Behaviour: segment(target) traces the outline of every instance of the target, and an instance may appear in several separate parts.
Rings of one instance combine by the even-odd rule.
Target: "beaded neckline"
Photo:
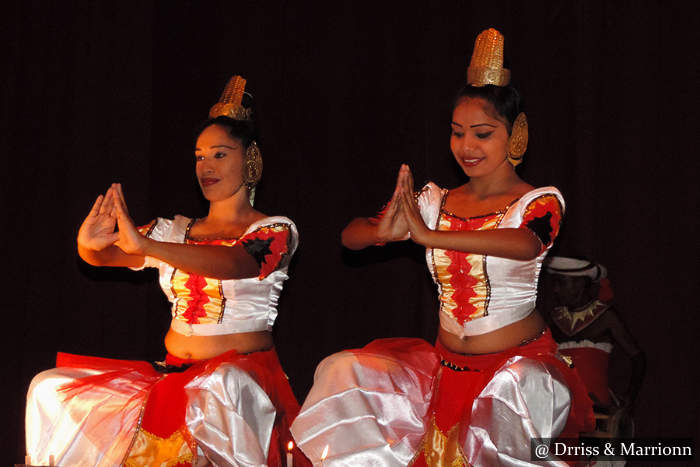
[[[442,199],[440,208],[440,212],[449,216],[455,218],[466,221],[487,217],[495,216],[504,214],[512,206],[518,201],[522,198],[522,196],[516,198],[509,203],[503,208],[489,213],[472,216],[468,217],[460,216],[451,212],[444,208],[450,191],[446,191]]]
[[[184,237],[185,241],[189,241],[199,243],[221,241],[227,241],[231,242],[236,241],[241,238],[240,236],[234,237],[222,237],[208,238],[204,239],[194,238],[190,236],[190,231],[198,219],[194,218],[188,223],[188,225],[186,229]]]

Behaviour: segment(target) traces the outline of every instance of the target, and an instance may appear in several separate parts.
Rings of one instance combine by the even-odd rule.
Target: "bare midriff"
[[[234,350],[240,353],[248,353],[271,349],[273,345],[272,332],[264,331],[217,335],[205,336],[187,336],[170,329],[165,338],[165,347],[170,354],[183,359],[207,359],[215,357],[229,351]]]
[[[441,328],[439,329],[438,338],[443,345],[450,351],[461,354],[482,354],[498,352],[517,346],[528,340],[536,338],[542,333],[545,327],[545,322],[537,310],[521,320],[496,330],[483,334],[471,336],[459,337]]]

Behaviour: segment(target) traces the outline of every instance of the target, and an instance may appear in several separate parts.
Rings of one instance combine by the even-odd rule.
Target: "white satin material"
[[[442,328],[455,335],[461,337],[483,334],[499,329],[527,317],[535,308],[539,273],[549,248],[548,246],[536,259],[526,261],[514,260],[492,256],[485,256],[484,265],[490,291],[488,303],[485,316],[461,324],[444,311],[440,310],[440,324]],[[546,195],[555,195],[560,202],[563,210],[565,205],[561,193],[553,186],[535,189],[525,194],[508,209],[497,228],[520,228],[527,205],[537,198]],[[427,226],[434,230],[437,225],[443,198],[447,192],[431,182],[424,187],[419,197],[418,202],[421,214]],[[426,264],[441,294],[440,283],[437,279],[432,260],[432,249],[428,248],[426,252]]]
[[[407,360],[398,360],[387,356],[360,351],[346,351],[328,357],[317,368],[313,387],[291,429],[297,444],[315,465],[321,465],[321,454],[325,446],[329,446],[329,453],[322,465],[326,467],[348,466],[407,466],[416,455],[430,419],[429,407],[439,360],[437,354],[407,355]],[[563,462],[536,463],[530,462],[530,438],[535,437],[555,437],[565,428],[570,406],[570,394],[559,371],[533,359],[517,356],[508,360],[475,400],[472,408],[471,425],[462,431],[460,443],[469,463],[475,467],[544,465],[565,466]]]
[[[141,410],[153,385],[161,376],[146,378],[137,371],[129,372],[106,383],[107,387],[89,386],[65,402],[57,388],[78,378],[97,374],[101,371],[72,368],[56,368],[41,373],[33,379],[27,396],[26,419],[26,439],[27,453],[34,465],[49,465],[49,456],[54,456],[55,465],[78,467],[110,467],[120,465],[124,461],[139,424]],[[188,399],[186,414],[186,424],[201,450],[215,466],[266,466],[268,450],[276,413],[275,409],[266,393],[246,372],[230,363],[222,363],[212,373],[195,377],[185,388]]]
[[[472,466],[498,466],[509,467],[538,465],[561,466],[569,466],[564,462],[556,460],[546,462],[531,462],[530,439],[535,438],[555,438],[562,432],[568,417],[571,400],[569,391],[563,378],[555,368],[550,368],[545,363],[524,357],[517,356],[512,358],[498,371],[476,399],[472,407],[471,423],[462,442],[464,453]]]
[[[183,335],[217,335],[261,331],[271,331],[277,316],[278,300],[283,288],[283,282],[289,278],[287,274],[289,260],[297,248],[298,238],[296,227],[290,219],[282,216],[264,218],[250,225],[243,236],[265,225],[283,223],[289,225],[291,238],[288,254],[278,268],[263,279],[251,278],[220,281],[222,294],[225,299],[223,314],[220,323],[202,324],[190,324],[175,316],[178,298],[174,295],[171,285],[174,268],[169,264],[147,256],[143,267],[155,267],[159,269],[159,281],[162,289],[172,306],[173,319],[170,328]],[[187,229],[192,219],[177,215],[173,220],[158,218],[156,224],[148,237],[155,240],[173,243],[184,243]]]
[[[55,465],[80,467],[109,466],[120,465],[132,441],[139,419],[142,406],[145,402],[154,380],[140,380],[132,373],[125,374],[109,382],[107,387],[93,387],[74,396],[64,402],[62,393],[57,392],[59,387],[76,379],[101,373],[100,371],[71,368],[56,368],[39,373],[32,381],[27,395],[26,418],[26,449],[33,465],[49,465],[49,457],[53,456]]]
[[[325,467],[348,466],[406,466],[415,454],[423,435],[432,392],[433,377],[440,362],[436,353],[413,352],[411,365],[386,355],[375,354],[363,351],[345,351],[330,356],[323,360],[317,368],[313,386],[298,416],[292,425],[291,430],[297,444],[315,465],[321,465],[321,456],[325,447],[329,446],[328,456],[323,463]]]
[[[604,342],[594,342],[586,339],[579,341],[571,341],[563,342],[558,344],[558,349],[561,350],[581,348],[592,348],[600,350],[610,354],[614,346],[612,343]]]
[[[186,413],[186,425],[207,458],[217,466],[266,466],[268,450],[276,413],[274,406],[267,395],[257,383],[244,371],[231,364],[223,363],[210,375],[199,376],[185,386],[189,402]]]

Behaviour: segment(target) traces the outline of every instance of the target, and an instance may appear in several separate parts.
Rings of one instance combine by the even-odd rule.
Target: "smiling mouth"
[[[201,181],[200,182],[203,187],[207,187],[217,183],[219,182],[219,179],[213,178],[203,178],[199,180]]]
[[[476,166],[478,164],[484,159],[480,158],[463,158],[462,161],[465,166],[470,167]]]

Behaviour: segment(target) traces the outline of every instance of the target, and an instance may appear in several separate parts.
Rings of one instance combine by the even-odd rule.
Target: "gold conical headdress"
[[[242,104],[242,100],[245,89],[246,81],[244,78],[238,75],[234,75],[230,79],[223,92],[219,101],[210,109],[209,118],[215,118],[221,116],[225,116],[237,120],[251,120],[251,108],[245,108]]]
[[[504,38],[500,32],[492,28],[490,28],[481,32],[477,37],[475,43],[472,57],[467,72],[467,84],[478,87],[484,86],[490,84],[501,87],[510,83],[510,70],[503,68],[503,60]]]

